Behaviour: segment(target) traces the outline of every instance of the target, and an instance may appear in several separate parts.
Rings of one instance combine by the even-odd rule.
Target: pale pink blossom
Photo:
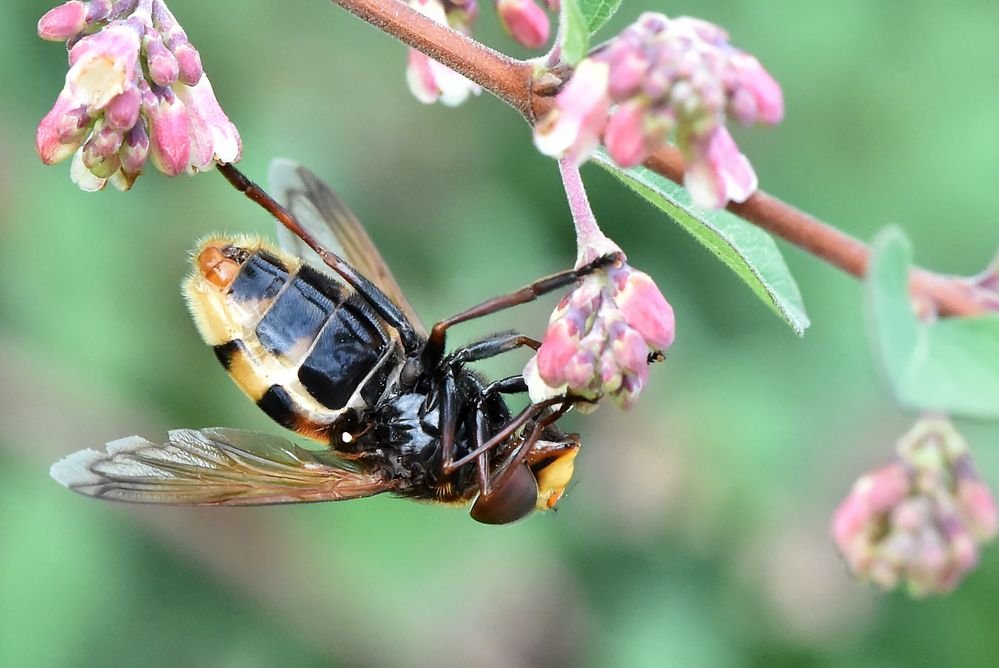
[[[708,135],[691,139],[689,143],[681,141],[680,145],[690,157],[684,175],[684,184],[696,204],[709,208],[722,208],[728,201],[743,202],[757,189],[758,181],[754,169],[746,156],[740,152],[732,137],[724,126],[718,126]]]
[[[468,99],[470,95],[477,95],[482,91],[479,86],[460,74],[414,49],[409,49],[406,76],[408,86],[412,94],[422,103],[431,104],[439,101],[446,106],[458,106]],[[454,8],[452,15],[456,17],[458,25],[451,24],[443,2],[439,0],[412,0],[409,5],[426,16],[439,23],[467,31],[468,25],[459,21],[474,21],[474,8],[450,3]]]
[[[534,138],[538,150],[544,154],[560,158],[567,157],[578,165],[585,161],[596,147],[606,124],[610,103],[608,94],[609,68],[607,64],[585,58],[577,67],[569,82],[556,98],[555,109],[539,122],[535,129]]]
[[[113,24],[97,33],[83,38],[72,48],[69,55],[71,67],[65,79],[74,98],[82,104],[86,104],[92,113],[102,110],[113,98],[135,84],[136,72],[139,67],[140,36],[132,26],[124,24]]]
[[[550,23],[547,15],[534,0],[497,0],[496,7],[500,21],[507,33],[524,46],[531,49],[539,49],[547,43],[550,32]]]
[[[229,119],[220,106],[207,76],[203,76],[195,86],[175,86],[176,95],[185,105],[188,115],[188,127],[191,141],[190,168],[197,170],[210,169],[216,161],[224,163],[231,163],[240,160],[242,148],[241,139],[235,126]]]

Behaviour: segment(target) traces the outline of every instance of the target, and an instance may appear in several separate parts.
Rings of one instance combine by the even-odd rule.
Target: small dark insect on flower
[[[219,167],[232,183],[298,233],[298,237],[279,227],[280,249],[256,237],[208,237],[193,251],[194,270],[183,289],[199,331],[238,386],[280,425],[323,444],[325,449],[305,449],[278,437],[228,429],[174,430],[162,446],[134,436],[107,444],[107,451],[81,450],[52,466],[53,478],[77,492],[105,499],[134,502],[206,505],[250,505],[343,500],[388,492],[401,497],[448,504],[472,503],[471,516],[484,523],[504,524],[555,506],[572,476],[579,436],[560,432],[554,425],[572,403],[564,395],[533,404],[514,416],[501,395],[528,391],[521,374],[489,382],[466,365],[525,346],[537,349],[540,343],[515,332],[496,335],[446,353],[444,336],[451,326],[532,300],[621,261],[617,254],[605,255],[575,269],[556,274],[441,321],[426,331],[362,227],[336,195],[311,173],[285,160],[272,165],[270,180],[284,208],[229,164]]]

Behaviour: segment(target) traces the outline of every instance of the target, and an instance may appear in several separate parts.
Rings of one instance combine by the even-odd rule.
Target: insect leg
[[[441,385],[440,396],[440,412],[439,416],[440,438],[443,468],[447,474],[453,470],[450,466],[454,456],[455,444],[455,434],[458,418],[458,404],[457,389],[453,369],[449,367],[446,371]]]
[[[299,222],[295,216],[275,200],[263,189],[231,164],[218,164],[217,168],[231,185],[267,211],[318,254],[327,266],[365,297],[376,312],[398,331],[407,352],[419,348],[420,342],[412,326],[399,308],[372,283],[349,264],[333,252],[327,249]]]
[[[526,458],[545,429],[564,415],[571,406],[571,402],[563,401],[562,405],[557,409],[537,422],[516,452],[510,456],[508,461],[490,482],[491,489],[501,489],[516,469]]]
[[[535,404],[529,405],[516,417],[509,422],[498,432],[487,441],[471,452],[459,459],[444,467],[445,472],[450,472],[470,462],[483,453],[489,451],[508,438],[518,429],[530,420],[548,408],[565,401],[565,397],[557,397]]]
[[[436,323],[432,329],[423,353],[423,360],[426,368],[435,368],[442,358],[444,349],[447,329],[454,325],[491,314],[514,306],[532,301],[538,297],[572,284],[579,279],[607,266],[622,261],[622,256],[619,252],[603,256],[581,267],[561,272],[538,280],[512,293],[491,299],[458,314]]]
[[[494,381],[482,389],[476,401],[474,414],[473,452],[478,453],[478,462],[480,478],[485,475],[488,480],[488,449],[481,449],[480,446],[485,439],[485,413],[482,408],[483,403],[490,397],[498,393],[518,393],[528,391],[523,377],[518,375]],[[441,409],[440,418],[442,465],[444,472],[449,473],[461,466],[453,461],[454,454],[455,432],[457,420],[457,398],[453,374],[453,370],[450,366],[446,372],[441,392]],[[470,462],[470,457],[462,458],[462,463]],[[495,447],[498,442],[489,447]]]
[[[540,347],[541,342],[515,332],[510,332],[493,336],[456,350],[446,357],[447,365],[460,365],[496,356],[520,347],[526,346],[536,350]]]

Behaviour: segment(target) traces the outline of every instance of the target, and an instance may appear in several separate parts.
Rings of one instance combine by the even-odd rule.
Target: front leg
[[[451,326],[497,312],[518,305],[532,301],[538,297],[572,284],[578,280],[610,265],[623,262],[623,256],[620,252],[602,256],[580,267],[558,273],[538,280],[512,293],[491,299],[451,317],[436,323],[432,329],[422,355],[424,367],[428,369],[436,368],[442,359],[445,346],[446,332]]]

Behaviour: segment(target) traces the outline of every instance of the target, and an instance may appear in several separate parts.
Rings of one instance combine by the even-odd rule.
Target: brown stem
[[[373,26],[428,55],[475,82],[524,114],[528,114],[532,74],[532,65],[495,51],[459,32],[436,22],[397,0],[332,0],[337,4]]]
[[[532,124],[552,107],[551,86],[543,93],[535,90],[532,64],[503,55],[450,28],[437,23],[397,0],[332,0],[372,25],[457,71],[496,95],[522,113]],[[758,191],[743,203],[728,205],[733,213],[797,246],[803,250],[856,277],[864,277],[869,257],[869,249],[863,242],[762,191]],[[911,274],[911,291],[934,301],[939,312],[945,315],[972,315],[984,313],[985,309],[964,282],[917,268]],[[678,183],[683,181],[683,162],[679,150],[666,145],[644,162],[648,168]]]

